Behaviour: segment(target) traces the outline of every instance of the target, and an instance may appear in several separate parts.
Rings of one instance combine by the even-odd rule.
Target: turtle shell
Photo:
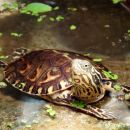
[[[4,72],[5,76],[5,80],[14,87],[26,93],[28,93],[34,95],[49,95],[69,88],[72,86],[71,71],[71,63],[73,59],[77,58],[91,60],[91,58],[84,56],[83,55],[71,52],[68,52],[56,50],[52,50],[46,49],[48,50],[43,50],[33,51],[29,53],[17,60],[11,63],[5,68]]]

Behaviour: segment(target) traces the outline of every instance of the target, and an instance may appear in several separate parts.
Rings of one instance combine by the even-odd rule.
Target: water
[[[115,6],[109,1],[100,0],[96,1],[87,0],[74,0],[60,1],[56,3],[61,7],[60,11],[53,12],[49,14],[47,19],[39,24],[34,17],[23,15],[16,14],[9,16],[0,19],[0,32],[3,32],[3,36],[0,40],[0,46],[2,49],[0,52],[1,55],[10,55],[15,48],[21,47],[25,47],[32,50],[39,49],[50,48],[66,50],[78,52],[88,53],[95,57],[103,57],[105,65],[109,67],[113,72],[118,74],[120,78],[119,81],[122,83],[130,84],[129,77],[130,79],[130,69],[129,50],[130,46],[128,37],[126,37],[127,30],[130,28],[129,20],[130,22],[130,15],[120,6]],[[1,89],[0,94],[0,115],[2,115],[0,118],[0,128],[3,130],[9,129],[16,130],[20,130],[27,125],[31,125],[31,129],[36,130],[46,129],[47,130],[51,129],[55,130],[68,130],[77,129],[86,130],[87,127],[90,130],[109,130],[109,128],[105,125],[109,124],[111,129],[113,127],[117,127],[119,121],[130,124],[129,111],[127,107],[122,103],[117,102],[115,99],[108,100],[104,107],[116,115],[120,112],[122,114],[117,118],[120,120],[113,122],[109,121],[100,121],[90,116],[75,112],[71,110],[64,107],[53,106],[57,113],[56,119],[52,119],[48,116],[46,112],[42,107],[46,104],[43,100],[28,96],[10,87],[5,89]],[[65,20],[58,22],[51,22],[48,17],[55,17],[60,14],[60,15],[64,16]],[[10,32],[16,32],[24,34],[22,37],[18,38],[10,36]],[[77,7],[78,11],[74,12],[68,11],[66,7],[71,7]],[[77,26],[77,29],[74,31],[70,31],[69,26],[73,24]],[[8,124],[12,123],[13,127],[9,128]],[[2,69],[1,71],[0,76],[2,80]],[[27,130],[30,128],[25,128]]]

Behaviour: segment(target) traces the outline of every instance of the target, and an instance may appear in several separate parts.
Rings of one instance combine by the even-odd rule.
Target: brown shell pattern
[[[5,80],[9,83],[14,87],[26,93],[29,93],[35,95],[47,95],[52,94],[56,92],[64,90],[71,87],[72,86],[71,79],[71,63],[72,59],[78,58],[82,59],[86,59],[86,58],[90,60],[91,59],[82,55],[70,52],[61,51],[55,50],[50,50],[49,49],[45,50],[33,51],[27,54],[23,57],[19,59],[14,62],[10,63],[5,69],[4,74],[5,72]]]

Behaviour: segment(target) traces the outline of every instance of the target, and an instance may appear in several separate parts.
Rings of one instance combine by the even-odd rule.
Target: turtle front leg
[[[129,102],[130,105],[130,86],[125,85],[117,83],[113,81],[109,81],[105,80],[107,81],[103,82],[103,87],[107,90],[116,94],[116,98],[120,101]]]
[[[57,95],[57,93],[52,96],[53,95],[49,96],[44,96],[43,98],[55,104],[69,107],[80,112],[94,116],[100,119],[107,120],[111,120],[116,118],[112,115],[112,113],[107,112],[103,109],[98,108],[94,106],[86,105],[88,104],[84,103],[85,105],[80,106],[76,106],[75,107],[74,102],[78,100],[76,99],[72,96],[70,91],[69,90],[65,90],[67,91],[64,91],[59,94],[59,92]]]
[[[58,100],[53,100],[55,101],[51,101],[55,104],[69,107],[80,112],[90,115],[94,116],[100,119],[107,120],[111,120],[116,118],[112,113],[108,112],[107,112],[103,109],[98,108],[94,106],[88,105],[87,105],[83,108],[78,107],[74,106],[73,105],[71,101],[69,100],[70,101],[64,100],[65,101],[61,100],[62,101]]]

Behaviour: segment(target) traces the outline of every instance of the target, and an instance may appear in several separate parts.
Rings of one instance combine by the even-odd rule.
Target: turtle
[[[92,58],[79,53],[72,52],[60,50],[50,49],[36,50],[29,52],[22,48],[22,53],[21,57],[17,58],[10,63],[5,63],[2,61],[0,61],[0,65],[4,68],[4,81],[9,84],[13,87],[21,91],[30,95],[34,95],[42,98],[52,103],[59,105],[67,106],[75,109],[81,112],[92,115],[100,119],[108,120],[116,118],[111,112],[107,112],[103,109],[94,106],[94,103],[98,102],[104,97],[107,90],[114,90],[114,86],[115,82],[103,74],[103,70],[108,71],[108,68],[103,65],[104,64],[94,62]],[[76,101],[82,101],[86,104],[84,108],[76,107],[72,104]],[[20,49],[15,50],[15,54],[19,54]]]

